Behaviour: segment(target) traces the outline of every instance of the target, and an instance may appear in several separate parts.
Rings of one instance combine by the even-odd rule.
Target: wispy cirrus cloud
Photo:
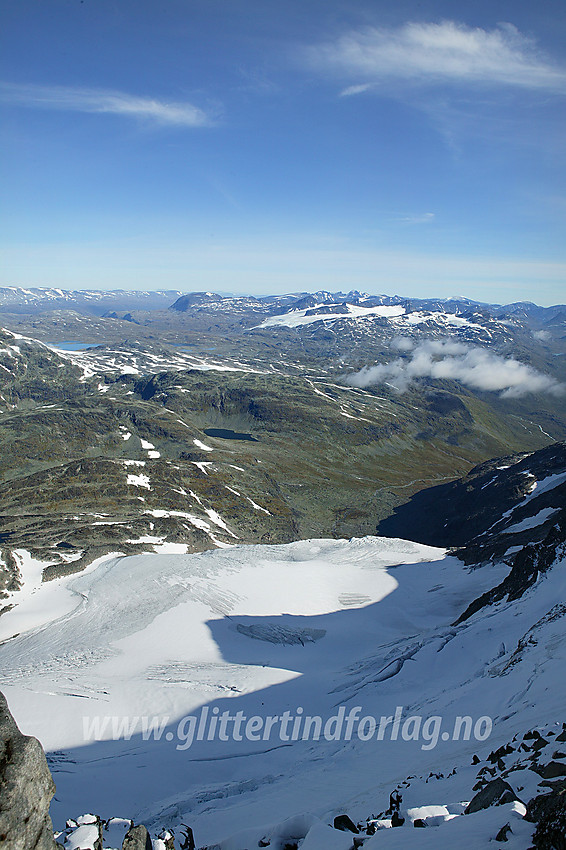
[[[35,108],[119,115],[128,117],[148,120],[161,125],[192,127],[203,127],[213,124],[212,117],[201,109],[187,102],[168,102],[148,97],[142,97],[119,91],[88,88],[8,83],[1,83],[0,88],[0,98],[3,102],[31,108]]]
[[[458,83],[513,86],[527,89],[566,93],[566,69],[545,56],[533,40],[524,36],[513,24],[502,24],[491,30],[471,27],[452,21],[437,23],[408,23],[397,29],[370,27],[352,31],[335,40],[304,48],[302,57],[310,66],[321,72],[331,73],[345,80],[357,77],[359,81],[349,85],[340,93],[344,96],[352,96],[395,80],[423,84]]]
[[[435,222],[435,213],[431,212],[426,212],[426,213],[401,216],[395,219],[398,223],[409,225],[428,224]]]
[[[340,92],[340,97],[348,97],[354,95],[360,94],[370,90],[376,86],[372,83],[363,83],[349,86],[344,89]]]

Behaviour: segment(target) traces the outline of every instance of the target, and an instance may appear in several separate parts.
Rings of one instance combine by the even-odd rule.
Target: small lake
[[[246,433],[242,433],[227,429],[218,429],[212,428],[210,429],[204,429],[204,433],[209,436],[233,440],[243,440],[257,442],[259,441],[251,435]]]
[[[46,345],[65,351],[81,351],[96,347],[102,343],[84,343],[77,341],[62,341],[60,342],[50,342]]]

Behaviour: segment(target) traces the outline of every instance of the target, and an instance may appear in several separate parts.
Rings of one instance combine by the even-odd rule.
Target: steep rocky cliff
[[[5,697],[0,692],[0,850],[55,850],[52,825],[48,810],[55,788],[42,747],[37,739],[22,735],[9,710]]]

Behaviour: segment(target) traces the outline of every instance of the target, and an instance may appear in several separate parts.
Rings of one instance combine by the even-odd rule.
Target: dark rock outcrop
[[[342,814],[335,817],[333,822],[334,828],[338,830],[347,832],[351,832],[355,834],[359,834],[359,829],[353,822],[347,814]]]
[[[538,824],[537,828],[533,836],[533,843],[535,850],[566,850],[566,783],[562,782],[550,793],[539,795],[531,800],[528,804],[525,819]]]
[[[122,850],[152,850],[152,843],[148,832],[145,826],[140,825],[138,826],[133,826],[130,828],[123,841]]]
[[[540,765],[534,768],[535,772],[539,774],[544,779],[553,779],[559,777],[566,777],[566,765],[556,761],[552,761],[545,765]]]
[[[56,850],[52,825],[48,810],[55,788],[42,747],[37,739],[23,735],[18,728],[9,710],[5,697],[0,692],[0,850]]]
[[[474,796],[465,810],[465,814],[471,814],[495,805],[500,805],[507,802],[511,802],[517,799],[515,793],[510,785],[501,778],[496,778],[488,783]]]
[[[507,823],[500,829],[495,838],[496,841],[505,842],[509,841],[508,834],[511,833],[512,835],[512,830],[509,823]]]

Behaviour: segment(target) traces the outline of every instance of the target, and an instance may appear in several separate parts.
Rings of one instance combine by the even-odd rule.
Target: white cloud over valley
[[[483,348],[449,340],[429,340],[416,344],[406,338],[400,338],[393,343],[397,350],[408,353],[406,357],[399,357],[386,363],[364,368],[347,378],[347,384],[359,387],[388,383],[402,393],[420,378],[454,380],[474,389],[499,392],[502,397],[517,397],[533,392],[540,392],[563,395],[566,387],[553,378],[538,371],[532,367],[513,358],[507,358],[489,351]]]

